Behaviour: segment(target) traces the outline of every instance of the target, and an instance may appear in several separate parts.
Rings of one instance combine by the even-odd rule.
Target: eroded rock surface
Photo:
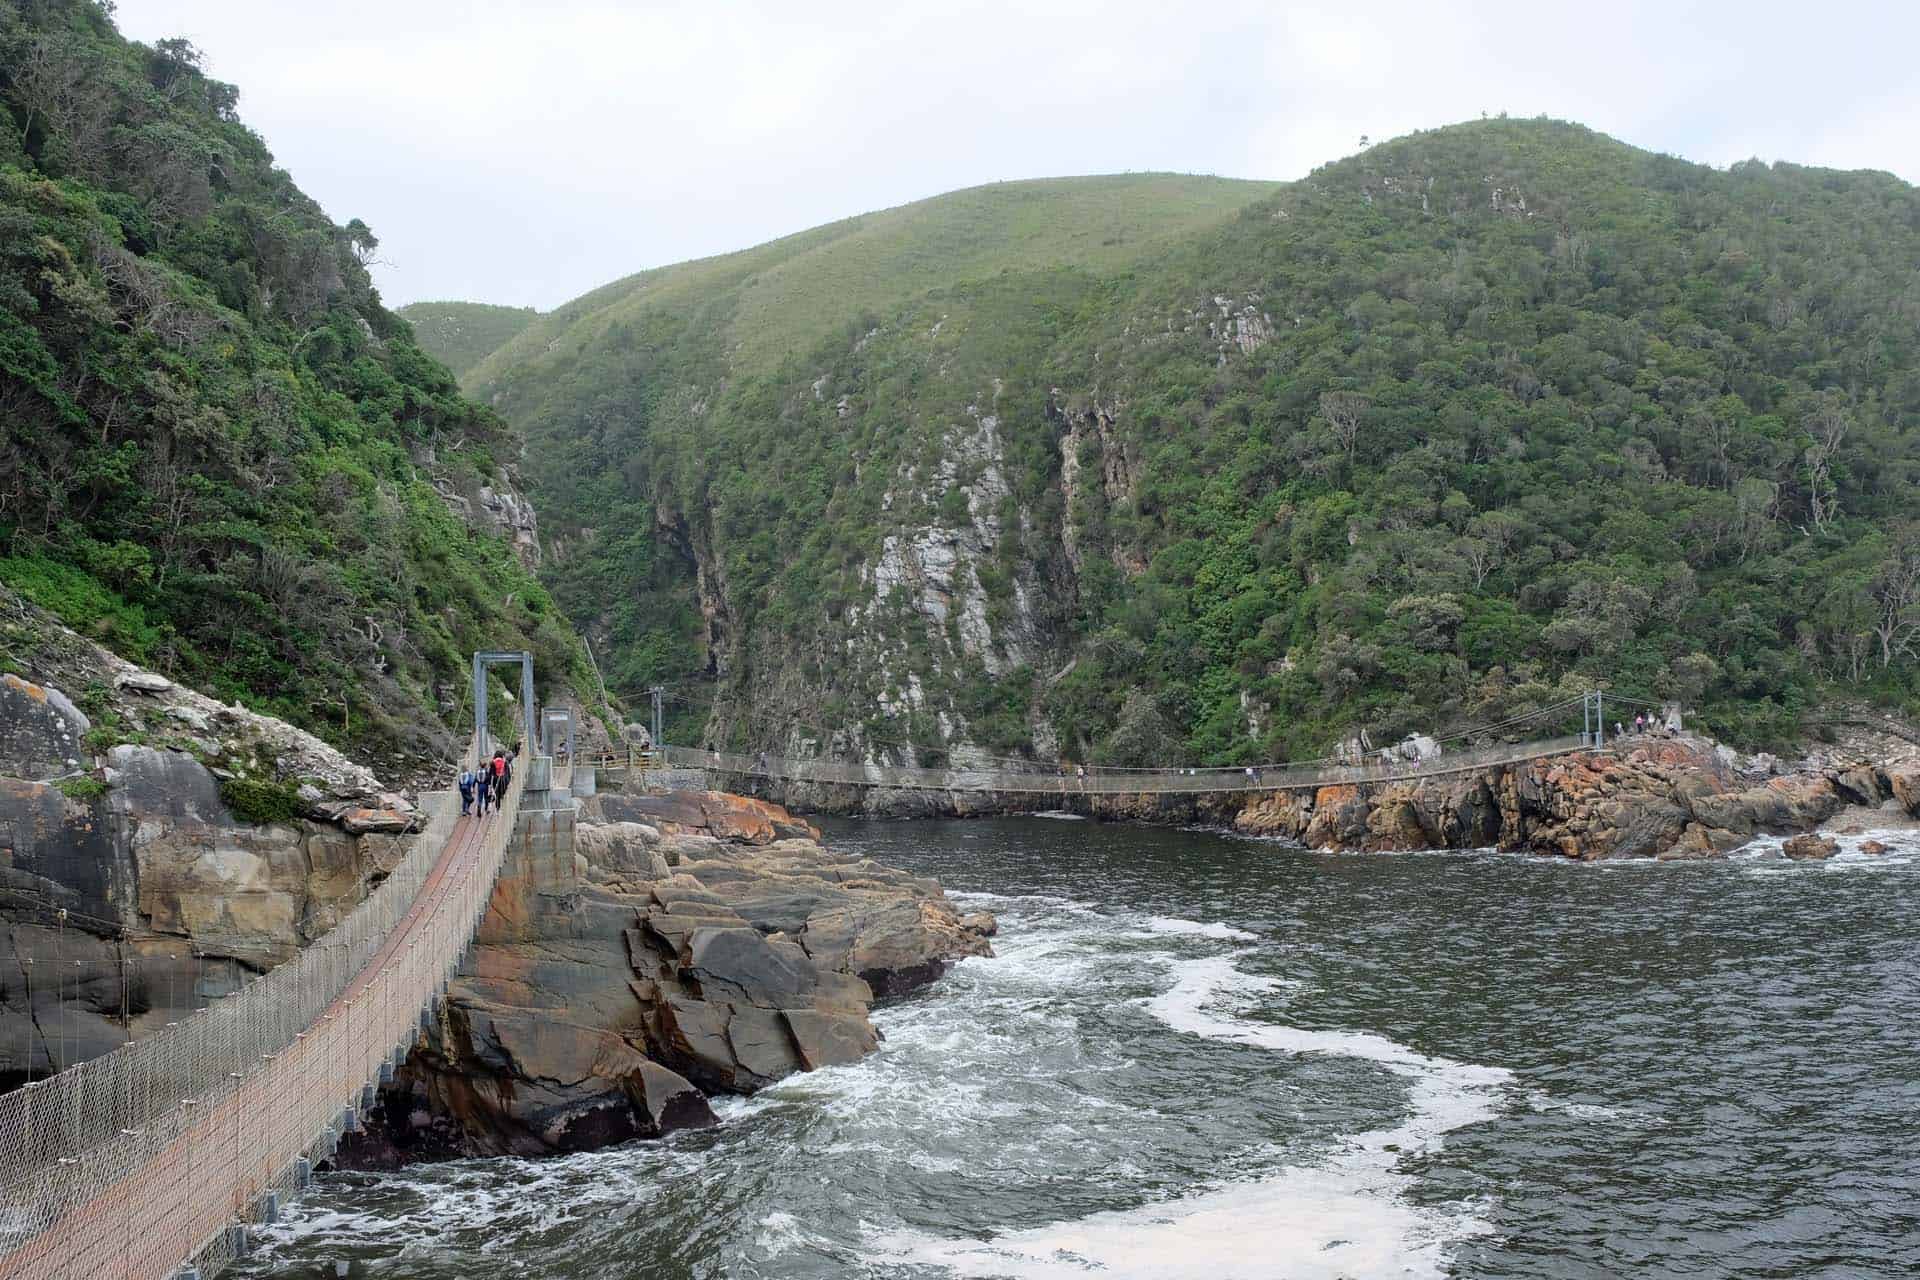
[[[1497,847],[1590,860],[1629,857],[1716,857],[1760,835],[1808,832],[1850,806],[1876,806],[1893,801],[1920,817],[1920,762],[1884,765],[1849,760],[1771,777],[1742,776],[1732,768],[1732,755],[1705,738],[1679,737],[1631,740],[1616,749],[1575,753],[1472,773],[1364,787],[1332,786],[1313,792],[1256,794],[1244,798],[1231,821],[1248,834],[1280,836],[1318,848],[1377,851],[1441,848]]]
[[[231,992],[249,975],[283,961],[338,922],[404,855],[416,820],[411,804],[383,789],[374,775],[293,726],[203,697],[123,661],[0,590],[0,622],[28,669],[0,673],[0,1084],[36,1077],[104,1053]],[[244,776],[300,786],[299,816],[264,824],[237,819],[223,796],[222,781]],[[379,816],[371,825],[330,822],[334,814],[363,810]]]
[[[990,955],[991,916],[961,918],[934,881],[828,850],[816,831],[778,806],[710,791],[655,797],[599,796],[577,831],[572,864],[516,855],[501,876],[472,954],[451,987],[444,1013],[383,1096],[373,1133],[343,1151],[342,1161],[361,1166],[463,1154],[533,1154],[584,1149],[711,1122],[708,1094],[753,1092],[793,1073],[857,1060],[878,1046],[869,1011],[875,1000],[930,982],[961,957]]]

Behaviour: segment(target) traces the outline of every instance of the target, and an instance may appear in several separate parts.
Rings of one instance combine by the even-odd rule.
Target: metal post
[[[1604,694],[1603,690],[1596,689],[1594,693],[1596,713],[1596,721],[1597,745],[1604,746],[1606,741],[1604,718]]]
[[[658,750],[662,743],[663,724],[662,703],[664,690],[663,686],[656,685],[649,688],[651,699],[651,749]]]
[[[474,751],[476,768],[483,766],[486,759],[488,713],[487,700],[487,663],[484,654],[476,653],[473,660],[475,723]]]

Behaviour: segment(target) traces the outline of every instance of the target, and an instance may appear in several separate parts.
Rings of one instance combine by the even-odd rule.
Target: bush
[[[106,782],[89,774],[62,779],[56,784],[61,792],[69,799],[84,802],[93,800],[105,794],[109,788]]]
[[[223,780],[220,788],[223,801],[236,818],[246,822],[261,825],[286,822],[296,817],[298,812],[297,787],[292,783],[239,778]]]

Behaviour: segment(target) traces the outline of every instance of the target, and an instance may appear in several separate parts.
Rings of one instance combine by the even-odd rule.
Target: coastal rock
[[[1889,768],[1886,772],[1888,787],[1892,795],[1905,809],[1909,815],[1920,818],[1920,760],[1909,760]]]
[[[874,1000],[930,982],[961,957],[989,955],[994,921],[984,912],[961,918],[934,882],[822,847],[809,826],[778,806],[710,791],[656,796],[599,795],[585,805],[607,821],[578,823],[572,865],[558,870],[552,857],[513,856],[503,870],[469,959],[450,985],[445,1012],[384,1094],[375,1134],[342,1150],[348,1166],[452,1155],[569,1151],[711,1122],[706,1093],[752,1093],[790,1074],[858,1060],[879,1044],[869,1013]]]
[[[1300,838],[1307,846],[1315,848],[1362,848],[1368,834],[1367,822],[1370,806],[1360,787],[1352,785],[1318,787],[1313,796],[1312,815]]]
[[[1308,793],[1286,792],[1254,793],[1248,802],[1234,817],[1233,824],[1237,830],[1250,835],[1281,837],[1290,840],[1301,840],[1312,817],[1312,798]]]
[[[1868,839],[1861,842],[1857,849],[1860,853],[1871,856],[1880,856],[1886,854],[1890,848],[1883,842],[1873,839]]]
[[[1823,860],[1831,858],[1839,852],[1838,842],[1830,838],[1811,834],[1802,834],[1786,840],[1782,846],[1782,852],[1787,858],[1795,860]]]

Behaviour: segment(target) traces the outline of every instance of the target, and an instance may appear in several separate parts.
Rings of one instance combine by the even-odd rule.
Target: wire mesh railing
[[[407,855],[343,922],[289,961],[204,1010],[99,1057],[0,1097],[0,1280],[168,1277],[190,1259],[209,1275],[243,1251],[246,1235],[234,1223],[272,1213],[279,1199],[296,1190],[341,1132],[356,1125],[365,1090],[418,1036],[424,1009],[451,978],[485,908],[514,829],[524,782],[517,773],[501,808],[486,818],[462,818],[453,792],[422,798],[430,822]]]
[[[1028,768],[929,768],[774,756],[764,753],[749,755],[663,746],[656,753],[666,765],[721,775],[820,785],[931,791],[1071,795],[1185,794],[1285,790],[1327,785],[1379,783],[1458,774],[1573,751],[1592,744],[1584,732],[1517,743],[1498,743],[1456,750],[1422,759],[1378,755],[1353,763],[1310,762],[1295,765],[1111,770],[1098,767],[1033,764]]]

